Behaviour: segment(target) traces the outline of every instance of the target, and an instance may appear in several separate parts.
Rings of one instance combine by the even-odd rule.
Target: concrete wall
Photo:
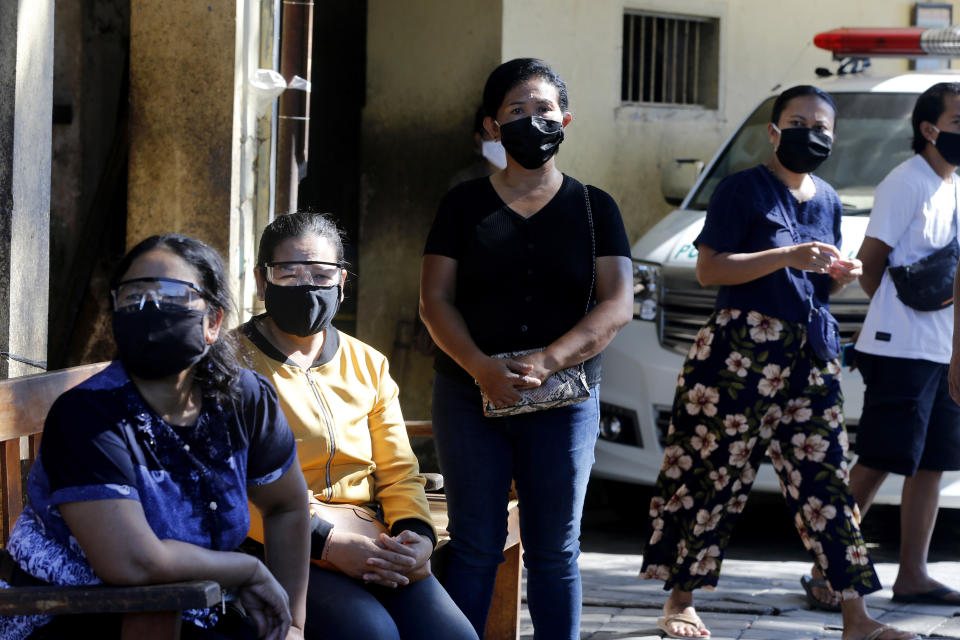
[[[390,356],[392,371],[401,384],[405,414],[411,418],[428,416],[430,358],[415,353],[410,347],[417,310],[419,262],[427,232],[452,174],[473,160],[471,125],[488,72],[500,62],[502,18],[499,1],[483,0],[412,0],[408,1],[370,0],[368,7],[367,99],[363,117],[363,164],[360,230],[358,336]],[[325,99],[315,87],[315,99]],[[323,149],[311,149],[311,153],[322,153]]]
[[[230,204],[235,65],[236,0],[135,0],[131,3],[130,26],[130,145],[127,238],[128,247],[150,235],[171,230],[198,238],[220,250],[226,261],[229,255],[232,218]]]
[[[41,362],[46,361],[52,108],[54,0],[3,0],[0,4],[0,350],[28,359]],[[11,377],[40,372],[37,368],[0,358],[0,377]]]
[[[660,191],[661,170],[675,158],[700,158],[706,161],[748,113],[776,85],[786,86],[815,80],[815,67],[835,67],[828,52],[815,48],[811,40],[816,33],[843,26],[908,26],[913,2],[901,0],[812,0],[790,10],[783,3],[766,0],[503,0],[503,60],[526,56],[540,57],[551,63],[568,84],[573,119],[557,163],[563,171],[608,190],[619,203],[632,242],[670,210]],[[620,100],[623,10],[627,9],[718,18],[720,22],[720,91],[718,109],[623,106]],[[907,70],[907,61],[876,59],[873,68],[877,75]],[[955,3],[954,18],[960,18],[960,3]]]

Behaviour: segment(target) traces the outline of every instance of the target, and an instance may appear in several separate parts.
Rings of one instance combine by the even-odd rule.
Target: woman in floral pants
[[[698,241],[697,275],[703,285],[719,285],[717,309],[699,332],[679,376],[663,464],[649,509],[650,525],[640,578],[660,579],[671,592],[658,625],[671,637],[705,637],[710,635],[693,608],[693,589],[716,587],[723,554],[764,456],[769,456],[803,542],[831,586],[843,601],[844,640],[900,640],[913,637],[869,619],[861,596],[881,588],[859,531],[857,507],[849,489],[838,362],[818,359],[807,341],[806,323],[811,304],[827,308],[829,295],[861,274],[860,261],[842,259],[839,250],[842,207],[834,189],[809,173],[829,154],[836,110],[828,94],[807,85],[787,90],[776,100],[768,132],[776,152],[767,163],[730,176],[716,188]]]

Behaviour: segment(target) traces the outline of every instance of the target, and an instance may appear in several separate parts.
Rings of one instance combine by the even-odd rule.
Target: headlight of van
[[[634,319],[650,321],[656,321],[659,307],[661,283],[661,268],[659,264],[637,260],[633,260],[634,313]]]

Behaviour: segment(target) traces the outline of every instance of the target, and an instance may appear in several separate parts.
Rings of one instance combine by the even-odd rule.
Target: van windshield
[[[846,214],[868,214],[872,207],[876,187],[892,168],[913,155],[911,148],[912,130],[910,118],[918,94],[874,93],[834,93],[833,97],[837,105],[839,117],[835,130],[836,138],[831,155],[814,173],[834,187],[840,196]],[[771,97],[758,107],[726,147],[692,198],[687,208],[705,211],[716,186],[726,176],[764,162],[770,157],[771,149],[766,130],[775,97]]]

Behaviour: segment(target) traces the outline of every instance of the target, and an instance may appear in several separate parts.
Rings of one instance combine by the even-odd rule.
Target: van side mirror
[[[691,158],[679,158],[668,162],[661,172],[661,191],[666,202],[675,206],[679,205],[696,182],[705,165],[702,160]]]

